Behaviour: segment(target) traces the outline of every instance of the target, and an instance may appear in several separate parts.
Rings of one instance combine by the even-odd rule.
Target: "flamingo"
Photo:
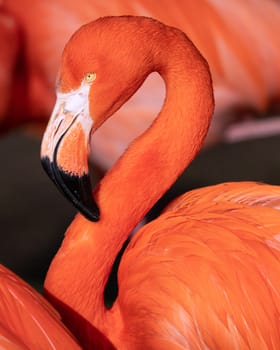
[[[210,123],[214,108],[212,84],[208,64],[186,35],[178,29],[146,17],[121,16],[101,18],[83,26],[70,38],[63,52],[58,76],[57,100],[42,141],[41,152],[42,163],[50,177],[79,210],[50,266],[44,285],[45,296],[59,312],[63,320],[85,349],[280,349],[279,317],[280,307],[280,245],[279,241],[280,215],[278,210],[280,202],[280,187],[252,182],[225,183],[191,191],[174,200],[158,218],[140,228],[128,244],[121,259],[118,274],[118,295],[110,309],[104,305],[104,292],[114,261],[131,231],[195,156],[201,147]],[[89,141],[101,125],[111,116],[137,91],[148,75],[155,71],[160,74],[166,86],[166,96],[163,106],[151,127],[135,140],[99,183],[92,195],[87,162]]]
[[[72,32],[84,23],[104,15],[147,15],[179,28],[186,32],[209,62],[213,79],[216,104],[214,118],[206,141],[208,145],[219,142],[226,135],[226,130],[238,120],[250,118],[267,113],[274,101],[279,102],[280,90],[278,77],[280,72],[279,59],[280,44],[279,39],[280,14],[279,3],[274,1],[242,0],[230,0],[226,2],[213,0],[203,0],[198,2],[175,0],[171,3],[142,0],[133,1],[119,0],[111,1],[109,5],[90,0],[83,0],[79,3],[69,0],[43,2],[39,0],[4,0],[1,10],[16,22],[21,35],[20,54],[22,56],[20,70],[14,71],[17,66],[10,58],[2,63],[10,79],[5,85],[10,84],[14,89],[5,89],[5,95],[9,101],[2,117],[1,130],[17,125],[31,123],[46,123],[55,99],[53,90],[58,62],[64,44]],[[93,145],[92,160],[104,170],[110,168],[132,139],[143,131],[152,121],[152,117],[163,101],[164,87],[156,74],[150,76],[142,90],[122,109],[96,135],[96,144]],[[138,113],[138,122],[133,124],[130,117]],[[253,110],[253,113],[236,113],[239,109]],[[9,40],[4,48],[2,52],[10,50]],[[273,132],[280,129],[274,123]],[[111,141],[104,143],[108,137]],[[252,132],[251,125],[248,132]]]
[[[2,265],[0,265],[0,313],[1,317],[0,326],[0,348],[5,350],[50,349],[62,350],[66,348],[70,350],[77,350],[81,348],[75,339],[62,323],[59,315],[49,303],[38,293],[16,275]]]
[[[45,126],[55,100],[54,87],[56,73],[60,55],[64,44],[72,32],[82,24],[103,15],[134,14],[143,14],[155,17],[171,25],[177,26],[188,34],[209,62],[213,79],[216,104],[214,117],[204,147],[223,141],[236,141],[242,139],[279,133],[280,123],[278,118],[267,119],[275,102],[279,101],[279,34],[280,19],[279,2],[252,0],[237,0],[219,1],[213,0],[160,2],[148,0],[114,0],[102,3],[92,0],[75,1],[71,0],[44,1],[38,0],[0,0],[0,73],[0,133],[18,126],[40,125]],[[150,75],[141,89],[96,133],[92,145],[91,160],[102,172],[111,167],[130,141],[150,124],[164,97],[164,86],[158,74]],[[15,133],[10,138],[17,144],[23,143],[26,137]],[[9,214],[2,212],[1,219],[14,226]],[[22,265],[11,264],[10,268],[16,268],[18,273],[23,273]],[[29,231],[25,236],[27,242],[34,246]],[[181,181],[180,193],[187,188],[186,182]],[[42,129],[35,136],[42,135]],[[22,249],[23,260],[26,255]],[[138,118],[131,118],[134,114]],[[33,260],[29,253],[29,260]],[[30,223],[34,226],[31,218]]]

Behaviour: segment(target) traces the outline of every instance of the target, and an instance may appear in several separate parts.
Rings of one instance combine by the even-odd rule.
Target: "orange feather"
[[[280,349],[279,313],[280,309],[280,240],[279,187],[254,183],[227,183],[192,191],[180,197],[170,204],[159,218],[144,226],[133,236],[121,260],[118,275],[119,295],[110,310],[104,306],[104,290],[115,259],[131,231],[195,156],[201,146],[210,123],[214,107],[212,86],[208,65],[192,43],[181,31],[150,19],[138,17],[107,17],[84,26],[71,37],[63,52],[58,87],[59,98],[43,139],[41,156],[45,167],[54,181],[83,213],[95,223],[78,214],[68,229],[63,244],[51,264],[45,283],[46,296],[61,314],[64,321],[80,341],[84,349],[203,349]],[[65,146],[64,137],[71,138],[78,125],[82,125],[86,139],[129,98],[152,71],[158,71],[166,84],[166,97],[163,107],[154,123],[146,132],[134,141],[112,169],[104,177],[94,192],[94,197],[100,210],[100,217],[94,206],[85,211],[91,192],[86,199],[83,184],[88,173],[80,174],[76,159],[69,157],[69,147]],[[71,156],[75,158],[78,149],[86,146],[73,136]],[[96,80],[88,85],[85,79],[89,72],[96,73]],[[64,157],[69,161],[65,169]],[[80,165],[85,166],[83,158]]]
[[[58,314],[50,304],[39,294],[17,276],[0,264],[0,348],[7,350],[48,349],[62,349],[77,350],[81,348],[70,333],[63,324]]]

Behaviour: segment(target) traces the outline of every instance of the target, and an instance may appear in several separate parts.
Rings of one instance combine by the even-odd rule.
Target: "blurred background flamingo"
[[[280,128],[280,122],[277,116],[280,103],[280,6],[279,1],[267,0],[230,0],[226,2],[220,0],[184,1],[178,0],[161,2],[142,0],[113,0],[109,4],[101,1],[83,0],[77,2],[70,0],[49,1],[31,0],[0,0],[0,94],[0,128],[2,132],[12,130],[17,126],[22,126],[39,136],[49,116],[55,100],[55,82],[61,51],[69,37],[79,26],[100,16],[129,14],[151,16],[185,31],[209,62],[213,78],[216,103],[215,116],[207,141],[208,146],[224,142],[238,141],[261,136],[260,140],[234,144],[228,143],[209,148],[201,154],[188,171],[188,182],[183,177],[178,181],[174,191],[167,194],[167,200],[186,190],[186,182],[192,187],[221,181],[247,178],[277,183],[277,175],[272,179],[268,169],[273,168],[273,175],[277,173],[277,164],[271,162],[267,156],[264,146],[268,144],[271,150],[275,148],[275,139],[263,139],[270,135],[278,135]],[[2,183],[11,182],[12,174],[16,174],[11,187],[3,185],[1,198],[5,198],[1,218],[1,226],[8,225],[10,235],[4,239],[0,260],[25,277],[27,271],[32,270],[34,275],[42,277],[52,254],[56,251],[63,232],[74,212],[70,206],[57,194],[39,168],[39,139],[28,138],[25,134],[12,133],[9,137],[2,135],[0,151],[0,158],[5,165],[2,174]],[[111,166],[133,138],[147,127],[160,107],[164,98],[163,82],[154,74],[145,83],[137,95],[96,133],[92,163],[100,169],[100,175]],[[257,151],[260,158],[263,151],[265,162],[257,167],[250,155]],[[214,155],[207,176],[201,173],[199,164],[207,162]],[[24,224],[29,234],[31,243],[27,244],[27,238],[18,234]],[[16,197],[17,201],[7,206],[8,197]],[[57,203],[61,211],[53,212],[53,203]],[[136,113],[142,117],[131,119]],[[40,191],[34,190],[36,183]],[[41,254],[46,249],[49,254]],[[18,159],[21,153],[22,163]],[[142,123],[135,124],[136,119]]]

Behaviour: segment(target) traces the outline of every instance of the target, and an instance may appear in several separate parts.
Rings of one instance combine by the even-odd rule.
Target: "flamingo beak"
[[[44,169],[56,185],[62,192],[86,218],[92,221],[99,221],[99,210],[92,196],[92,190],[88,166],[89,140],[90,135],[93,124],[93,119],[89,116],[88,105],[88,100],[89,86],[82,84],[80,88],[69,93],[58,93],[56,103],[46,130],[43,137],[41,148],[41,161]]]

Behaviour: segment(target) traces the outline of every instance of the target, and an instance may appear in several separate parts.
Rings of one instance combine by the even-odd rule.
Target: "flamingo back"
[[[119,273],[120,286],[118,302],[112,307],[120,310],[124,324],[123,328],[127,337],[128,347],[138,349],[144,344],[150,349],[237,349],[278,349],[280,342],[279,320],[280,304],[280,279],[280,220],[279,211],[280,189],[275,186],[250,183],[228,183],[192,191],[180,197],[157,219],[140,229],[130,243],[121,262]]]

